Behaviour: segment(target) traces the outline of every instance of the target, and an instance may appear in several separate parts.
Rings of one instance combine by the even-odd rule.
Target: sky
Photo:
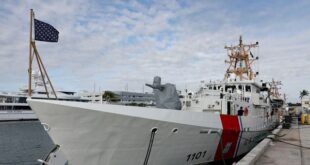
[[[255,65],[255,69],[261,73],[258,78],[268,82],[273,78],[282,82],[281,92],[286,93],[289,101],[295,102],[299,100],[299,92],[303,89],[310,90],[310,1],[268,0],[253,1],[243,0],[231,1],[227,0],[217,1],[206,0],[186,1],[168,0],[121,1],[91,0],[59,0],[33,1],[1,0],[0,10],[0,91],[16,91],[27,84],[27,76],[29,45],[29,10],[33,9],[35,13],[35,18],[53,25],[59,32],[59,42],[55,43],[41,42],[37,41],[36,44],[51,79],[56,89],[79,90],[126,90],[139,92],[152,90],[143,85],[152,82],[154,76],[161,76],[163,83],[174,83],[181,90],[186,88],[195,91],[202,80],[222,80],[228,66],[223,62],[227,57],[227,53],[223,46],[237,44],[241,34],[245,43],[260,43],[259,47],[252,53],[259,56],[259,60]]]

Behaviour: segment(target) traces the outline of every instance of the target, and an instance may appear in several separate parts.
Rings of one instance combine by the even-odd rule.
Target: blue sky
[[[37,42],[38,48],[56,88],[60,89],[81,90],[92,90],[95,82],[97,89],[124,90],[127,83],[130,91],[142,91],[144,83],[152,83],[152,78],[157,75],[161,76],[164,82],[176,83],[178,89],[188,88],[195,90],[201,80],[218,80],[222,79],[227,66],[225,64],[226,52],[223,48],[225,44],[237,44],[239,35],[243,35],[245,42],[260,42],[260,49],[253,51],[261,57],[255,68],[260,71],[260,79],[269,81],[273,78],[282,81],[283,85],[281,90],[287,94],[290,101],[298,101],[299,90],[310,89],[310,46],[310,26],[310,3],[306,1],[267,0],[255,1],[210,1],[206,0],[196,1],[110,1],[62,0],[40,1],[15,1],[3,0],[0,7],[0,78],[0,90],[15,91],[27,84],[27,70],[29,19],[29,9],[33,8],[37,19],[50,23],[60,31],[59,43],[51,43]],[[145,90],[152,91],[145,86]]]

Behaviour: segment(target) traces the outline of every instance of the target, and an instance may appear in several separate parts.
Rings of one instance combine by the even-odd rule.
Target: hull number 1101
[[[204,158],[206,155],[207,151],[201,151],[201,152],[189,154],[187,156],[187,162],[190,161],[197,160],[201,158]]]

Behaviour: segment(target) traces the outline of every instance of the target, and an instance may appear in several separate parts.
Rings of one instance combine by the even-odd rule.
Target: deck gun
[[[174,84],[167,83],[163,85],[161,83],[161,79],[159,76],[155,76],[153,81],[153,85],[149,84],[146,84],[146,86],[151,87],[153,90],[155,97],[156,106],[157,108],[172,109],[177,110],[181,110],[181,103],[176,88]]]

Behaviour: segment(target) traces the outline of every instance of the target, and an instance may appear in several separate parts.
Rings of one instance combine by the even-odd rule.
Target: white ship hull
[[[42,123],[47,123],[50,129],[48,132],[56,144],[60,145],[61,149],[69,160],[69,164],[80,165],[96,165],[101,164],[118,165],[122,165],[126,164],[131,165],[143,164],[154,165],[167,165],[196,164],[231,158],[241,155],[247,152],[257,144],[259,138],[275,125],[272,119],[268,120],[261,118],[251,116],[247,117],[242,117],[231,115],[223,115],[199,112],[193,112],[151,108],[135,107],[104,104],[97,104],[57,101],[29,99],[27,100],[31,107],[36,113]],[[152,128],[157,128],[157,133],[152,133]]]

